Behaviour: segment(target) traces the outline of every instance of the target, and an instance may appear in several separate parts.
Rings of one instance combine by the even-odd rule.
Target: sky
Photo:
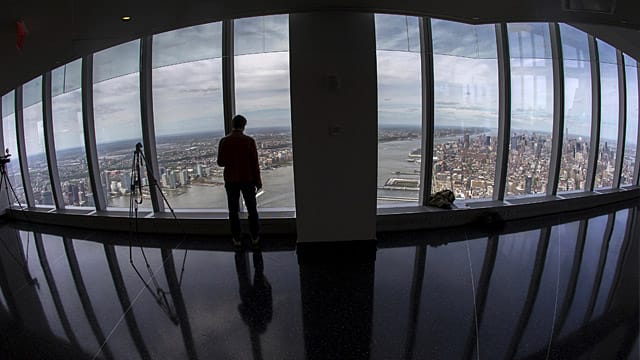
[[[221,23],[210,23],[158,34],[153,37],[153,93],[155,128],[157,136],[222,130],[222,78]],[[432,26],[434,65],[436,126],[480,126],[497,128],[498,88],[495,25],[472,25],[433,19]],[[236,112],[244,114],[249,120],[248,127],[290,126],[290,105],[288,15],[278,15],[235,20],[235,54]],[[379,125],[385,126],[399,125],[421,126],[421,73],[418,19],[414,17],[376,14]],[[94,115],[98,145],[124,139],[139,140],[141,136],[138,69],[140,39],[94,53]],[[552,128],[553,94],[549,33],[546,24],[509,24],[512,82],[512,129],[550,132]],[[569,26],[561,25],[561,32],[565,57],[565,118],[570,133],[589,136],[590,131],[590,76],[588,70],[588,47],[585,34]],[[77,60],[52,72],[55,146],[60,150],[83,146],[79,82],[81,63]],[[615,73],[615,49],[599,41],[602,65],[603,118],[602,138],[617,139],[617,77]],[[42,120],[38,109],[40,77],[24,85],[25,129],[27,136],[27,151],[31,154],[42,150]],[[629,104],[629,113],[637,113],[637,102]],[[12,103],[12,96],[4,96],[3,107]],[[637,135],[637,130],[628,124],[628,133]]]

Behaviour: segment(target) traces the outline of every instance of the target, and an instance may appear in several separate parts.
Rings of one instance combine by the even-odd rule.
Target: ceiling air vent
[[[606,13],[611,14],[615,11],[616,0],[564,0],[565,9],[571,11],[593,12],[598,13]]]

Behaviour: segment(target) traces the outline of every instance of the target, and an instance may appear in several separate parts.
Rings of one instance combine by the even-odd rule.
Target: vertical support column
[[[24,134],[23,107],[23,90],[22,85],[16,88],[15,93],[15,111],[16,131],[17,143],[22,180],[23,180],[24,190],[27,206],[29,208],[35,206],[32,186],[30,180],[28,161],[26,151],[26,146]]]
[[[81,83],[82,101],[82,109],[85,147],[89,174],[93,196],[94,203],[97,211],[102,211],[106,210],[106,196],[101,183],[96,141],[95,134],[94,112],[93,103],[93,54],[83,57],[82,64],[82,79]]]
[[[508,168],[508,161],[510,134],[511,110],[511,89],[510,66],[509,44],[508,40],[507,27],[505,23],[495,24],[497,47],[498,75],[499,95],[499,117],[498,144],[493,196],[493,200],[497,200],[502,201],[504,198]]]
[[[420,203],[425,206],[431,193],[432,181],[434,134],[434,76],[432,35],[430,18],[423,17],[419,19],[420,39],[422,99],[422,151],[421,172],[422,176],[420,190]]]
[[[626,87],[626,76],[624,58],[621,50],[617,49],[616,52],[618,75],[618,82],[619,108],[618,135],[616,151],[616,159],[613,183],[613,188],[619,188],[621,181],[621,175],[624,158],[626,139],[627,104]]]
[[[45,151],[49,172],[50,184],[54,202],[57,209],[63,209],[65,205],[61,195],[62,194],[59,177],[53,130],[52,105],[51,73],[50,71],[43,74],[42,94],[43,112],[43,126],[45,142]]]
[[[234,20],[224,20],[222,26],[222,71],[223,101],[224,123],[225,134],[229,134],[232,128],[231,121],[236,112],[235,105],[235,95],[234,50]]]
[[[637,186],[640,185],[640,110],[638,113],[638,119],[630,119],[633,121],[637,121],[638,125],[637,137],[636,142],[635,163],[633,177],[633,184]],[[637,61],[636,64],[638,66],[637,71],[638,81],[640,85],[640,64]],[[635,94],[638,98],[638,102],[640,105],[640,86],[639,84],[637,94]]]
[[[561,37],[558,23],[550,23],[549,26],[551,45],[553,74],[553,112],[553,125],[552,144],[549,173],[547,185],[546,194],[555,196],[557,194],[562,154],[563,142],[564,136],[563,132],[564,128],[564,115],[565,109],[564,104],[565,100],[564,85],[564,76],[563,59]]]
[[[152,205],[154,212],[164,212],[164,205],[157,183],[159,177],[154,122],[152,84],[152,35],[141,37],[140,56],[140,98],[141,120],[144,156],[146,160],[147,174]]]
[[[294,170],[298,242],[358,240],[371,240],[376,238],[377,119],[378,115],[376,49],[374,15],[370,13],[332,12],[298,13],[290,15],[290,74],[292,130],[294,156]]]
[[[599,63],[599,56],[598,49],[595,37],[588,35],[589,43],[591,71],[592,106],[592,122],[589,155],[586,186],[584,190],[589,191],[594,190],[599,150],[601,110],[600,68]]]

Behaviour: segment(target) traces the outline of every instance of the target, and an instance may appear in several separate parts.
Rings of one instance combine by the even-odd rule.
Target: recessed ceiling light
[[[131,20],[132,19],[131,16],[122,16],[121,20],[124,22],[127,22]]]

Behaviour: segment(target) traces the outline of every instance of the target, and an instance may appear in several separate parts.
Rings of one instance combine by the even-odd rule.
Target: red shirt
[[[241,130],[233,130],[232,133],[223,138],[219,141],[217,164],[224,168],[224,182],[250,182],[256,185],[262,185],[261,180],[256,144],[253,138],[243,134]]]

